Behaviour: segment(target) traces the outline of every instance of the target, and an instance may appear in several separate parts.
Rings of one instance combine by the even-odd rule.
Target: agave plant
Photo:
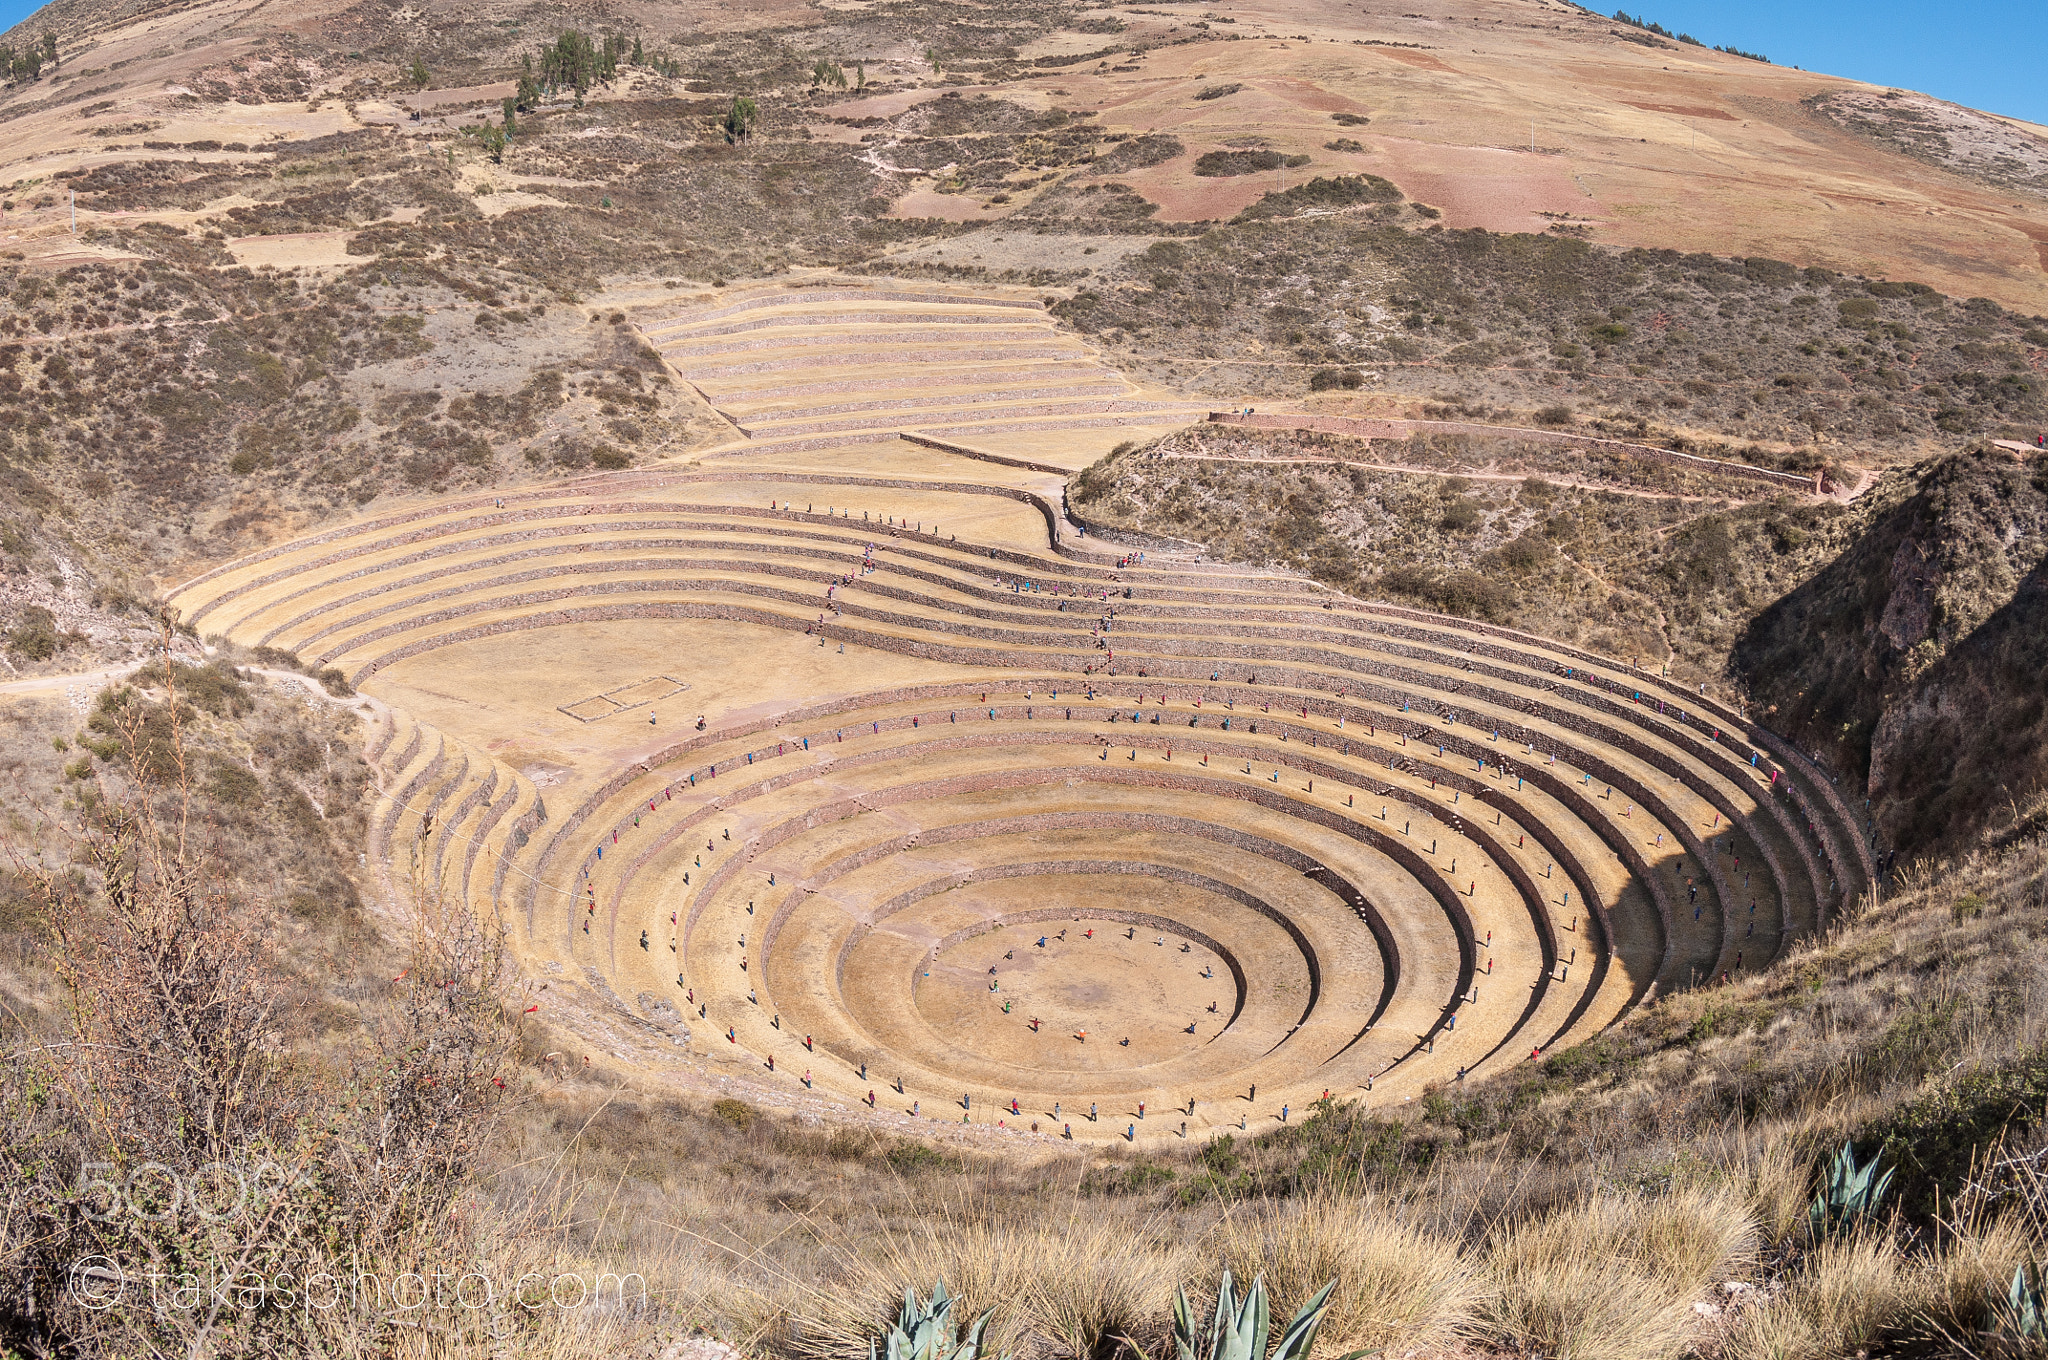
[[[935,1283],[929,1301],[920,1301],[913,1289],[906,1287],[898,1319],[886,1335],[886,1360],[976,1360],[994,1309],[985,1311],[969,1325],[965,1338],[959,1340],[952,1310],[958,1298],[948,1294],[942,1281]],[[869,1360],[880,1360],[876,1343],[871,1340]]]
[[[1851,1143],[1846,1143],[1832,1160],[1829,1171],[1809,1210],[1809,1223],[1815,1236],[1820,1237],[1833,1230],[1854,1225],[1874,1214],[1892,1179],[1893,1169],[1877,1175],[1881,1154],[1873,1154],[1869,1161],[1858,1166]]]
[[[2008,1293],[2003,1321],[2022,1340],[2040,1340],[2048,1337],[2048,1298],[2044,1298],[2044,1280],[2039,1266],[2032,1263],[2023,1263],[2016,1268]]]
[[[1174,1337],[1178,1360],[1261,1360],[1269,1330],[1270,1317],[1263,1277],[1257,1277],[1241,1301],[1235,1296],[1232,1273],[1224,1267],[1214,1313],[1205,1338],[1197,1329],[1197,1322],[1184,1287],[1176,1291]],[[1336,1282],[1329,1282],[1297,1312],[1268,1360],[1307,1360]],[[1373,1352],[1361,1350],[1349,1353],[1340,1360],[1356,1360]]]

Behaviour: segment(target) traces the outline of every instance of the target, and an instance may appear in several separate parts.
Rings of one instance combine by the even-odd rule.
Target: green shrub
[[[925,1144],[906,1141],[897,1144],[885,1153],[885,1158],[892,1167],[900,1173],[911,1174],[921,1171],[938,1169],[947,1165],[947,1159],[935,1149]]]
[[[1535,531],[1527,531],[1505,544],[1494,555],[1501,565],[1513,571],[1526,572],[1543,564],[1553,551]]]
[[[219,761],[214,764],[206,785],[206,792],[216,801],[226,806],[251,809],[261,805],[263,799],[260,781],[247,769],[229,762]]]
[[[1956,1191],[1986,1153],[2007,1136],[2033,1126],[2048,1106],[2048,1047],[2035,1046],[2003,1061],[1935,1084],[1885,1118],[1857,1141],[1879,1140],[1885,1159],[1897,1165],[1901,1200],[1911,1212],[1924,1212]]]
[[[200,669],[173,662],[168,680],[174,682],[180,699],[215,716],[237,717],[253,710],[256,702],[249,694],[245,683],[232,666],[217,660]],[[135,672],[136,683],[152,686],[164,685],[167,678],[162,661]]]
[[[712,1105],[712,1114],[738,1131],[747,1132],[758,1118],[758,1111],[746,1102],[733,1098],[722,1098]]]
[[[1468,532],[1477,528],[1483,517],[1483,511],[1478,502],[1466,497],[1457,497],[1444,507],[1440,523],[1444,529],[1454,532]]]
[[[1272,150],[1209,151],[1196,159],[1193,174],[1205,177],[1234,177],[1276,170],[1291,160]]]
[[[1287,216],[1309,208],[1343,208],[1372,203],[1391,203],[1400,201],[1401,191],[1393,183],[1375,175],[1361,174],[1331,177],[1320,176],[1281,192],[1271,193],[1246,209],[1233,222],[1242,223],[1278,216]]]
[[[57,629],[54,617],[50,611],[40,606],[30,605],[23,610],[22,617],[7,634],[7,649],[35,661],[47,661],[63,646],[64,639]]]

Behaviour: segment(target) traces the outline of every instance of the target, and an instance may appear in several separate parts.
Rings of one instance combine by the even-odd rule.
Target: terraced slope
[[[380,849],[506,923],[546,1005],[580,997],[641,1043],[620,1061],[680,1064],[826,1097],[857,1118],[1035,1121],[1076,1138],[1191,1134],[1281,1117],[1327,1092],[1386,1101],[1592,1035],[1651,993],[1762,965],[1870,884],[1869,852],[1835,789],[1778,740],[1715,704],[1607,659],[1505,630],[1337,597],[1307,582],[1055,539],[1056,511],[1032,493],[976,481],[674,470],[420,507],[286,544],[188,582],[172,601],[201,631],[284,647],[345,671],[400,712],[370,751],[381,772]]]
[[[1071,472],[1112,443],[1202,419],[1201,404],[1139,392],[1069,332],[1060,332],[1035,296],[1003,289],[969,293],[884,280],[869,288],[834,282],[738,294],[674,312],[653,312],[637,318],[642,333],[746,441],[708,456],[777,453],[891,441],[905,432]]]

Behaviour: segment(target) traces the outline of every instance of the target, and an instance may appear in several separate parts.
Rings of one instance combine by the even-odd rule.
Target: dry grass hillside
[[[1415,416],[1581,430],[1788,468],[1887,461],[1974,433],[2030,441],[2048,419],[2042,369],[2048,322],[1978,298],[1962,304],[1922,286],[1881,282],[1762,258],[1732,259],[1662,250],[1601,251],[1575,238],[1414,229],[1413,205],[1385,204],[1366,218],[1333,215],[1310,221],[1236,220],[1190,242],[1161,242],[1126,258],[1060,306],[1061,315],[1161,375],[1217,394],[1296,403],[1333,416]]]
[[[1755,611],[1797,585],[1852,537],[1857,517],[1846,507],[1597,454],[1575,459],[1546,445],[1430,432],[1390,441],[1219,427],[1194,431],[1108,458],[1076,479],[1071,495],[1076,514],[1106,530],[1196,540],[1223,555],[1303,572],[1343,589],[1519,627],[1672,670],[1681,683],[1724,682],[1730,648]]]

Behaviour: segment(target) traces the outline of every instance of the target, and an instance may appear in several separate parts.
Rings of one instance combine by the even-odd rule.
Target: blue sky
[[[2048,2],[2041,0],[1984,0],[1971,4],[1934,4],[1883,0],[1625,0],[1629,12],[1712,45],[1730,45],[1766,55],[1775,63],[1923,91],[1965,105],[2048,124]],[[0,0],[0,30],[10,27],[39,6],[19,0]],[[1612,13],[1611,0],[1588,0],[1592,7]]]
[[[1765,55],[1775,63],[1925,92],[1957,103],[2048,125],[2048,4],[2040,0],[1986,0],[1972,4],[1905,3],[1901,0],[1807,0],[1641,0],[1619,5],[1633,15],[1691,35],[1712,46],[1729,45]],[[1581,0],[1610,14],[1616,8],[1605,0]]]

